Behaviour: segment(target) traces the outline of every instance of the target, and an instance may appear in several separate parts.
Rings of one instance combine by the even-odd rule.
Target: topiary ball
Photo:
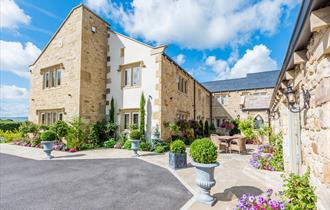
[[[166,151],[164,147],[165,146],[159,145],[155,148],[155,152],[158,153],[164,153]]]
[[[141,137],[142,136],[140,131],[136,129],[135,129],[131,131],[130,134],[130,139],[135,140],[139,140]]]
[[[184,142],[181,140],[176,140],[172,142],[170,146],[170,151],[173,153],[178,154],[185,153],[186,148]]]
[[[41,142],[42,141],[53,141],[57,139],[57,135],[54,131],[50,130],[49,130],[42,132],[40,135]]]
[[[215,145],[207,138],[202,138],[204,139],[198,139],[193,142],[190,147],[190,155],[194,162],[206,164],[209,164],[216,163],[217,157],[217,149]]]

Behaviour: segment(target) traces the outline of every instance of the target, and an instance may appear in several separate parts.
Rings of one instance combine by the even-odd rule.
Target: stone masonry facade
[[[31,77],[29,120],[36,123],[40,123],[40,118],[39,113],[43,111],[62,110],[64,120],[71,120],[75,117],[81,116],[88,121],[95,121],[104,119],[105,109],[105,88],[106,68],[107,36],[108,26],[102,19],[95,15],[85,7],[76,7],[69,15],[34,64],[30,66],[31,73]],[[61,73],[61,84],[56,87],[47,88],[43,89],[43,75],[42,71],[56,65],[60,65]],[[92,26],[96,28],[96,32],[91,31]]]
[[[271,110],[274,114],[272,121],[272,126],[275,132],[283,132],[283,142],[285,167],[285,171],[290,172],[304,173],[308,167],[310,168],[312,185],[316,187],[315,191],[318,198],[317,205],[318,209],[330,209],[330,108],[330,21],[329,17],[330,11],[330,7],[319,8],[312,12],[310,18],[306,18],[310,23],[311,35],[306,43],[305,48],[295,52],[293,60],[294,64],[292,68],[288,69],[278,83]],[[302,85],[308,90],[311,96],[310,101],[310,107],[299,113],[295,114],[288,110],[288,104],[282,87],[286,85],[290,85],[298,92],[296,98],[300,99],[300,107],[302,107],[303,96],[300,90]],[[298,142],[294,141],[295,137],[294,135],[298,136]],[[317,22],[312,16],[317,15]],[[298,165],[298,168],[294,168]]]
[[[166,56],[162,55],[161,58],[161,68],[160,72],[161,76],[161,102],[160,100],[161,106],[161,135],[162,139],[167,139],[171,136],[167,127],[166,129],[166,124],[174,122],[179,119],[179,116],[185,116],[184,120],[202,120],[203,122],[206,120],[210,121],[210,97],[211,95],[209,91],[194,79],[188,73],[183,70],[173,61]],[[178,81],[177,81],[179,77],[183,78],[187,83],[187,92],[180,92],[178,89]]]
[[[240,118],[241,119],[245,119],[250,116],[254,118],[259,115],[263,120],[265,124],[268,124],[269,118],[268,108],[264,109],[254,109],[244,110],[244,103],[243,98],[247,96],[254,96],[261,95],[270,96],[273,92],[273,88],[266,88],[264,89],[242,90],[237,91],[233,91],[213,93],[212,100],[212,117],[216,126],[217,119],[223,120],[221,119],[228,119],[228,120]],[[255,103],[259,103],[256,100]]]

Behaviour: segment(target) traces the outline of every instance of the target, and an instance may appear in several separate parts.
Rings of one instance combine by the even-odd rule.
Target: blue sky
[[[166,53],[174,59],[184,68],[198,80],[202,82],[212,80],[242,77],[249,73],[280,69],[294,25],[300,4],[298,0],[235,0],[231,1],[219,0],[202,1],[198,0],[186,0],[166,1],[160,0],[146,1],[142,0],[126,1],[94,0],[55,0],[0,0],[1,30],[0,38],[1,42],[0,50],[1,60],[0,66],[1,82],[1,88],[0,117],[27,116],[29,84],[28,67],[35,59],[72,8],[83,2],[110,23],[112,29],[152,45],[168,44]]]

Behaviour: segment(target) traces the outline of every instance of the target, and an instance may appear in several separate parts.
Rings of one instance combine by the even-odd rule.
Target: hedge
[[[0,120],[0,130],[5,131],[13,131],[18,130],[20,126],[22,123],[23,122],[19,122],[10,120]]]

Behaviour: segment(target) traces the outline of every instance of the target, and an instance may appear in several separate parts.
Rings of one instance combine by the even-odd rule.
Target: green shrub
[[[61,120],[57,121],[53,126],[52,125],[50,129],[54,131],[57,135],[59,139],[60,139],[66,136],[68,133],[69,128],[67,123]]]
[[[195,162],[200,163],[208,164],[212,163],[216,163],[217,157],[217,149],[215,145],[207,138],[201,138],[203,139],[198,139],[193,142],[190,147],[190,155]]]
[[[104,142],[103,145],[104,147],[109,148],[113,148],[116,143],[117,142],[113,139],[115,138],[113,138],[109,139],[109,140]]]
[[[207,119],[204,124],[204,136],[209,137],[209,125]]]
[[[254,129],[254,119],[252,117],[248,117],[248,118],[244,120],[240,120],[238,125],[239,129],[248,140],[255,140],[257,137],[256,131]]]
[[[302,176],[296,175],[292,173],[287,177],[284,178],[284,188],[285,188],[284,192],[284,196],[289,199],[292,201],[288,204],[289,209],[297,209],[312,210],[316,210],[316,204],[317,198],[314,192],[314,188],[310,185],[309,179],[310,173],[309,168],[306,173]]]
[[[69,127],[67,137],[66,135],[67,143],[67,147],[70,148],[80,149],[80,148],[83,144],[87,142],[86,140],[87,132],[87,127],[83,120],[80,118],[76,118],[71,122],[69,123]]]
[[[19,131],[21,132],[23,136],[25,136],[29,133],[35,133],[33,134],[37,133],[38,129],[38,126],[31,122],[27,121],[23,123],[22,123],[20,127],[19,126]]]
[[[0,130],[5,131],[13,131],[18,130],[22,123],[23,122],[19,122],[11,120],[0,120]]]
[[[34,147],[40,144],[41,142],[40,134],[38,137],[30,141],[31,145]]]
[[[55,141],[57,139],[57,135],[54,131],[50,130],[49,130],[42,132],[40,135],[40,140],[43,141]]]
[[[151,151],[152,149],[152,147],[150,143],[144,141],[142,142],[141,142],[139,146],[139,150],[144,151]]]
[[[230,130],[230,135],[232,136],[236,134],[240,134],[241,130],[240,132],[239,125],[239,121],[240,123],[239,119],[235,119],[230,122],[234,125],[234,128]]]
[[[0,130],[0,138],[3,138],[3,141],[0,142],[8,143],[11,142],[15,140],[19,140],[21,137],[22,139],[22,137],[21,133],[16,130],[13,131],[7,130],[6,131]]]
[[[131,149],[131,142],[128,140],[126,140],[122,148],[123,149]]]
[[[164,147],[165,146],[160,145],[156,146],[155,151],[155,152],[160,153],[164,153],[166,151]]]
[[[270,162],[270,165],[272,165],[276,171],[282,171],[284,170],[284,166],[283,161],[284,163],[283,156],[283,138],[281,133],[280,133],[276,135],[275,134],[271,134],[270,139],[270,144],[273,149],[272,158]]]
[[[183,141],[179,140],[176,140],[172,142],[170,146],[170,150],[171,152],[176,154],[185,153],[186,147],[185,148],[185,143]]]
[[[136,129],[133,129],[130,133],[130,139],[134,140],[138,140],[141,139],[141,135],[142,136],[140,131]]]

